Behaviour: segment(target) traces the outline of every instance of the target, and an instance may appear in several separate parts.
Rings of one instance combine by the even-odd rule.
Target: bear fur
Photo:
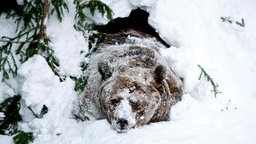
[[[160,55],[158,51],[159,48],[165,48],[162,44],[152,37],[148,35],[132,30],[128,30],[113,34],[108,34],[96,53],[90,59],[86,73],[88,77],[85,91],[78,104],[80,115],[84,112],[82,115],[89,115],[97,119],[106,118],[117,132],[125,132],[131,128],[148,124],[152,122],[164,121],[169,120],[170,116],[169,116],[171,107],[182,99],[183,91],[183,84],[180,78],[170,68],[165,61]],[[78,116],[79,114],[74,114]]]

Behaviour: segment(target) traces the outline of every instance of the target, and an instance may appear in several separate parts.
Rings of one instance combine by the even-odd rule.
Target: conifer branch
[[[213,81],[213,80],[207,72],[199,65],[197,66],[199,67],[201,71],[200,75],[198,79],[199,81],[201,79],[202,75],[205,77],[208,82],[210,82],[213,88],[211,91],[214,93],[215,99],[218,93],[222,93],[218,90],[218,84]]]

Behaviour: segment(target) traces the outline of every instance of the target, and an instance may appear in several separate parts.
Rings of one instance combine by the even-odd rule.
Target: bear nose
[[[119,125],[121,130],[125,129],[128,125],[128,121],[127,120],[122,118],[118,118],[117,121],[118,126]]]

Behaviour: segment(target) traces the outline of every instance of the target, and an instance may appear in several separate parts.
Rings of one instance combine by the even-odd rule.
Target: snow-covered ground
[[[162,39],[174,46],[161,51],[163,55],[172,68],[184,79],[185,87],[185,93],[182,101],[175,105],[171,112],[171,120],[167,122],[161,122],[155,123],[131,130],[127,133],[120,134],[113,130],[107,120],[79,122],[71,118],[72,103],[76,99],[78,94],[74,90],[74,81],[68,78],[61,83],[53,73],[42,56],[35,56],[20,66],[18,74],[17,83],[13,81],[8,82],[22,95],[24,107],[29,105],[38,114],[45,104],[50,111],[41,119],[33,119],[28,111],[22,108],[20,112],[25,122],[19,123],[19,128],[25,131],[33,131],[35,138],[34,144],[43,144],[47,143],[58,144],[153,144],[171,144],[252,144],[256,143],[256,87],[256,0],[189,0],[104,0],[114,11],[114,17],[127,17],[132,9],[141,8],[149,12],[149,24],[156,29]],[[78,67],[84,56],[79,53],[88,49],[87,41],[83,39],[82,34],[73,29],[75,11],[71,1],[69,1],[70,13],[66,13],[62,23],[52,17],[48,22],[47,33],[52,40],[52,45],[59,60],[61,73],[67,75],[77,76],[82,73]],[[201,65],[219,86],[220,93],[215,99],[210,83],[204,79],[198,80],[201,71],[197,65]],[[13,34],[14,25],[12,21],[6,20],[1,15],[0,20],[0,36]],[[15,93],[5,84],[0,82],[0,102]],[[91,20],[98,24],[104,24],[108,21],[96,14]],[[0,144],[12,144],[11,137],[0,135]],[[234,23],[222,22],[221,17],[229,17]],[[243,17],[246,27],[239,26],[236,21],[241,22]]]

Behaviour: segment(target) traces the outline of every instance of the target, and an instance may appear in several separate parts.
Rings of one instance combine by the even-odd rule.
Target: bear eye
[[[139,102],[130,101],[130,105],[131,105],[133,111],[135,112],[139,110],[140,110],[141,107]]]
[[[111,105],[116,106],[120,103],[120,99],[112,99],[111,101],[110,99]]]

